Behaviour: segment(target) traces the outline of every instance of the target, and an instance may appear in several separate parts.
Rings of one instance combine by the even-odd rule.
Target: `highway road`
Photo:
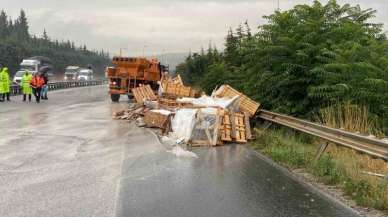
[[[170,152],[171,146],[161,143],[148,129],[138,128],[123,121],[112,120],[111,115],[113,111],[126,107],[128,103],[112,104],[109,100],[105,86],[61,90],[49,93],[49,100],[39,104],[22,102],[19,96],[9,103],[0,103],[0,216],[5,217],[86,216],[108,217],[112,216],[125,217],[255,217],[305,216],[318,217],[336,216],[340,217],[357,216],[352,210],[298,180],[263,157],[252,150],[246,145],[233,145],[215,148],[197,148],[193,150],[199,158],[178,157]]]

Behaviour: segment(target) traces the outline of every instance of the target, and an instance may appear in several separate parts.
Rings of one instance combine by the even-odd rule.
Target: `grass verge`
[[[315,155],[321,141],[315,138],[298,133],[292,130],[280,127],[281,128],[270,128],[266,129],[260,128],[255,128],[256,140],[251,143],[252,147],[275,160],[275,161],[292,169],[303,168],[308,172],[318,178],[319,181],[327,185],[335,185],[342,189],[344,193],[356,202],[359,206],[369,207],[388,212],[388,180],[365,174],[365,172],[369,172],[381,174],[388,174],[388,163],[378,159],[374,159],[366,155],[363,155],[349,149],[330,144],[326,151],[317,162],[314,161]]]

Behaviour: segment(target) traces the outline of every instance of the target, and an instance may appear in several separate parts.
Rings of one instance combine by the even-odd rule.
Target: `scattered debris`
[[[179,75],[174,78],[163,76],[160,82],[159,94],[155,95],[150,86],[147,85],[132,89],[137,104],[131,105],[129,109],[113,113],[114,119],[136,121],[137,126],[142,126],[160,129],[162,134],[174,141],[180,144],[184,143],[193,146],[215,146],[230,142],[241,143],[245,143],[252,138],[250,123],[250,118],[255,115],[260,105],[243,94],[234,89],[228,85],[223,85],[218,89],[213,92],[212,96],[208,96],[203,93],[183,84],[182,80]],[[182,153],[178,145],[171,151],[178,156]]]
[[[143,118],[139,117],[136,119],[136,125],[139,127],[145,127],[146,125],[146,123],[145,123]]]

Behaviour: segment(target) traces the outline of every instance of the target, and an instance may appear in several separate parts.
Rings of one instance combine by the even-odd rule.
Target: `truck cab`
[[[162,72],[163,67],[157,59],[148,59],[140,57],[123,57],[113,57],[113,61],[114,67],[108,67],[106,70],[106,75],[109,80],[109,93],[113,102],[118,102],[120,98],[120,95],[127,95],[131,98],[131,89],[143,85],[150,85],[153,90],[157,90],[158,86],[158,82],[161,78]]]
[[[86,81],[93,80],[93,70],[89,69],[82,69],[79,71],[78,80],[82,81],[82,80]]]
[[[23,60],[20,65],[20,70],[16,72],[15,76],[14,74],[13,82],[18,83],[20,83],[22,79],[22,76],[26,73],[24,72],[28,71],[33,74],[37,73],[39,70],[40,65],[40,61],[36,60],[32,60],[28,59],[27,60]]]
[[[76,66],[68,66],[65,70],[64,80],[69,81],[73,81],[78,80],[78,78],[80,67]]]

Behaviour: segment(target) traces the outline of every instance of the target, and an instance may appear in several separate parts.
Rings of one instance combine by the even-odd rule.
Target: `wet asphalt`
[[[112,216],[145,217],[233,217],[240,216],[244,217],[317,216],[357,216],[353,211],[295,178],[252,150],[246,145],[231,145],[209,149],[205,148],[196,148],[192,150],[199,158],[178,157],[169,152],[171,146],[161,143],[149,129],[138,128],[123,121],[112,120],[111,113],[126,107],[128,103],[112,104],[109,100],[105,86],[63,90],[49,93],[49,100],[38,104],[32,102],[22,103],[20,97],[14,97],[10,103],[0,103],[0,216],[8,217],[29,216],[35,217],[54,216],[95,216],[108,217]]]

